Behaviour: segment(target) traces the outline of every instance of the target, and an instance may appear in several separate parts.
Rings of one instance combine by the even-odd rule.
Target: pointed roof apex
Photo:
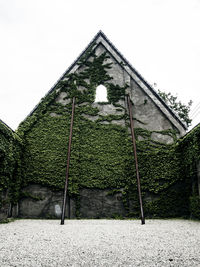
[[[132,78],[137,84],[153,101],[165,115],[179,130],[182,136],[183,135],[184,135],[187,128],[186,124],[180,120],[180,119],[166,103],[164,102],[153,88],[142,76],[128,61],[118,50],[110,41],[104,33],[100,30],[94,37],[88,45],[79,56],[73,63],[64,73],[60,78],[48,92],[45,97],[52,92],[55,88],[58,82],[63,79],[66,74],[72,73],[76,71],[79,67],[78,63],[80,60],[88,50],[94,43],[94,50],[96,44],[96,47],[100,44],[104,46],[105,48],[119,64],[123,63],[123,67],[124,69]],[[32,115],[33,112],[37,109],[38,105],[34,108],[34,109],[28,116]]]
[[[100,31],[95,35],[105,35],[102,30],[98,30]]]
[[[106,37],[106,36],[102,30],[99,30],[95,36],[94,38],[101,35],[105,37]]]

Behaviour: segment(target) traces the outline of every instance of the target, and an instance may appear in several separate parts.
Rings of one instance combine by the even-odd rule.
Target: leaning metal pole
[[[64,225],[65,214],[66,206],[67,191],[68,187],[69,168],[70,160],[71,148],[72,138],[73,124],[74,118],[75,102],[75,97],[73,97],[72,108],[71,119],[70,132],[68,146],[67,163],[66,172],[66,176],[64,192],[63,201],[62,210],[61,221],[61,225]]]
[[[138,165],[137,155],[136,146],[135,136],[134,129],[134,125],[132,115],[132,105],[130,100],[130,96],[128,94],[127,98],[129,113],[129,117],[130,121],[131,131],[133,147],[135,162],[136,172],[137,180],[138,192],[140,205],[141,215],[141,224],[145,224],[145,220],[144,216],[142,200],[141,191],[140,181]]]

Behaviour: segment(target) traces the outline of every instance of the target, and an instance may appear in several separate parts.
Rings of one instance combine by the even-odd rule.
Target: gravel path
[[[149,266],[147,267],[156,266],[200,266],[200,222],[185,220],[146,220],[146,225],[141,225],[139,220],[65,220],[65,225],[60,225],[60,221],[56,220],[16,220],[15,222],[0,225],[0,267],[24,266],[30,267],[63,266]]]

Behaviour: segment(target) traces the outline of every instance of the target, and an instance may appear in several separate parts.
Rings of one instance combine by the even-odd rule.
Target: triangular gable
[[[80,67],[79,62],[82,57],[86,55],[87,51],[94,45],[93,50],[99,45],[103,45],[106,50],[123,68],[143,91],[148,95],[155,104],[169,120],[179,131],[180,135],[184,135],[187,128],[186,126],[179,118],[171,109],[160,97],[154,89],[148,83],[135,68],[133,68],[129,62],[125,58],[108,39],[102,31],[99,31],[93,39],[86,48],[74,62],[64,73],[61,77],[48,92],[45,97],[53,92],[59,82],[68,74],[73,73]],[[38,104],[28,116],[32,115],[32,113],[37,110]]]

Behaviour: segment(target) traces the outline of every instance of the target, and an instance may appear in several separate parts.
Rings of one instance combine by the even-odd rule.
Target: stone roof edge
[[[0,119],[0,123],[1,123],[13,133],[15,133],[15,131],[3,121]]]
[[[195,132],[197,128],[200,128],[200,123],[197,124],[192,128],[183,136],[178,140],[182,141],[190,135],[193,134],[194,130]]]
[[[43,99],[53,91],[58,83],[58,82],[62,80],[67,73],[74,72],[80,66],[76,65],[81,58],[91,46],[94,43],[98,41],[98,45],[101,41],[105,47],[113,56],[119,63],[123,62],[126,64],[123,67],[129,74],[146,93],[150,96],[153,101],[161,110],[167,117],[179,130],[182,135],[185,134],[185,129],[186,131],[187,127],[172,110],[168,106],[160,97],[157,93],[151,86],[141,75],[126,59],[118,50],[108,39],[105,34],[101,31],[99,31],[87,46],[77,58],[63,74],[45,95],[42,99]],[[25,119],[33,114],[39,105],[43,100],[41,100],[34,108]],[[119,59],[122,60],[119,62]]]
[[[147,94],[165,115],[179,130],[182,136],[183,135],[184,135],[187,128],[186,124],[182,122],[178,116],[162,99],[152,87],[142,76],[126,59],[117,49],[107,38],[101,31],[101,36],[103,37],[102,42],[104,38],[106,42],[106,43],[104,43],[105,48],[110,52],[118,62],[120,65],[121,61],[126,64],[123,64],[123,67],[126,71],[136,82]],[[109,51],[109,48],[110,46],[112,49],[112,51]],[[118,56],[120,60],[117,60],[116,56]],[[108,42],[109,46],[109,47],[106,44]],[[115,53],[116,55],[113,54]]]
[[[86,52],[95,41],[98,37],[100,35],[101,31],[99,31],[87,46],[81,53],[77,58],[67,69],[61,76],[54,84],[41,100],[27,116],[25,119],[32,115],[35,111],[41,102],[43,102],[43,99],[52,92],[53,92],[53,91],[59,82],[64,78],[66,74],[72,71],[72,70],[75,71],[74,67],[75,69],[76,65],[78,69],[78,67],[77,64],[81,58]]]

